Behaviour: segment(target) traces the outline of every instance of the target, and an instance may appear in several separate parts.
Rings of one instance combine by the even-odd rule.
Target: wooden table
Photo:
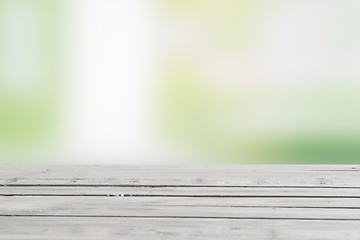
[[[266,165],[160,166],[101,166],[21,165],[7,166],[0,166],[0,239],[139,239],[191,239],[282,240],[324,239],[343,240],[360,239],[360,166],[320,165]]]

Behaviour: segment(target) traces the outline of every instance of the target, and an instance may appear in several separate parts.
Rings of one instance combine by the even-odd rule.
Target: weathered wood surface
[[[338,239],[360,240],[360,166],[342,165],[267,165],[161,166],[66,166],[57,165],[39,166],[25,166],[8,165],[0,167],[0,239],[156,239],[238,239],[242,240],[319,239],[340,240]]]

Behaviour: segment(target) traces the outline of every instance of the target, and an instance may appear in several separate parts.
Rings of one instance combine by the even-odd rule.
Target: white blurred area
[[[143,164],[191,162],[191,155],[172,146],[159,136],[158,131],[156,99],[157,87],[155,77],[159,64],[154,60],[158,58],[161,47],[155,33],[159,32],[156,2],[144,0],[121,1],[117,0],[73,0],[68,2],[69,13],[68,30],[69,49],[67,51],[69,61],[65,93],[62,116],[64,125],[59,144],[53,150],[50,157],[44,157],[56,163],[73,163],[86,164],[90,163],[107,164]]]
[[[62,140],[63,146],[60,152],[60,161],[75,163],[149,163],[158,162],[156,155],[156,140],[152,131],[151,111],[153,102],[151,77],[152,65],[151,57],[153,49],[152,43],[150,38],[152,29],[151,5],[149,1],[139,0],[126,1],[110,0],[76,0],[71,2],[71,31],[69,35],[71,39],[70,60],[71,69],[68,84],[69,88],[64,111],[66,125]]]

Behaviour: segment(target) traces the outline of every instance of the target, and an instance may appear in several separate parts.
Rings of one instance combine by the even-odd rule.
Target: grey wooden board
[[[360,232],[360,223],[356,221],[305,221],[283,220],[274,221],[270,220],[254,220],[192,219],[163,219],[151,218],[147,219],[141,218],[91,218],[87,217],[83,218],[37,217],[16,217],[10,218],[4,217],[0,217],[0,239],[6,240],[11,239],[43,240],[54,239],[125,239],[135,240],[140,239],[152,240],[159,239],[219,239],[224,240],[228,239],[245,240],[303,240],[307,239],[318,240],[330,239],[333,240],[359,240]]]
[[[157,186],[161,185],[174,186],[283,186],[307,186],[311,187],[315,186],[330,187],[360,187],[360,167],[352,165],[336,166],[319,165],[314,167],[301,165],[262,165],[244,166],[239,165],[191,166],[87,166],[83,165],[67,167],[68,166],[14,166],[8,165],[0,168],[0,185],[6,186],[37,185],[74,185],[78,186],[85,185],[91,186],[98,185],[132,185]]]
[[[0,239],[165,239],[264,239],[268,240],[285,239],[360,239],[360,166],[342,165],[267,165],[161,166],[64,166],[58,165],[36,166],[30,165],[26,166],[9,165],[0,167]]]
[[[260,219],[264,218],[269,219],[330,219],[335,220],[339,219],[356,220],[360,220],[360,209],[348,208],[310,208],[307,206],[294,208],[269,206],[271,207],[251,206],[247,207],[223,206],[217,206],[205,205],[201,206],[181,205],[170,205],[162,204],[161,200],[156,203],[146,205],[139,201],[132,203],[124,203],[119,199],[115,198],[95,197],[68,197],[64,198],[44,197],[6,197],[0,199],[0,216],[93,216],[116,217],[139,217],[143,216],[150,217],[185,217],[208,218],[245,218],[252,219],[256,218]],[[248,206],[252,202],[248,199]]]
[[[327,197],[360,198],[360,189],[348,188],[339,188],[334,191],[334,189],[324,188],[319,187],[315,188],[273,187],[269,188],[265,187],[195,187],[133,187],[76,187],[72,186],[58,187],[52,187],[44,186],[42,187],[0,187],[0,196],[55,196],[59,195],[70,196],[135,196],[162,196],[197,197],[261,197],[271,197],[275,196],[282,197],[305,197],[309,198],[314,197]]]

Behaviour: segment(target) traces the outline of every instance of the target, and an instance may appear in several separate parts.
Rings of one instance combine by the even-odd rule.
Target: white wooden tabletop
[[[315,239],[348,240],[360,240],[360,166],[346,165],[252,165],[168,166],[159,165],[145,166],[91,166],[31,165],[2,165],[0,169],[0,239],[47,239],[180,239],[293,240]]]

